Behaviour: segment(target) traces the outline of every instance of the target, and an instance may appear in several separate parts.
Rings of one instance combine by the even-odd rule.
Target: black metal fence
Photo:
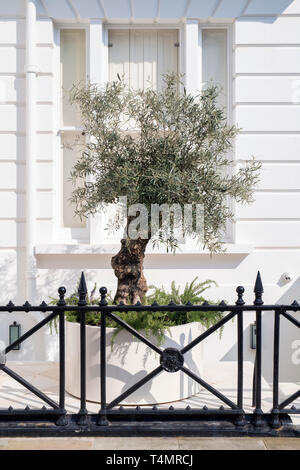
[[[134,305],[108,305],[106,299],[107,290],[104,286],[100,288],[101,299],[98,305],[86,305],[87,290],[83,272],[79,288],[79,300],[77,306],[65,304],[66,289],[62,287],[58,288],[59,300],[56,306],[48,305],[44,302],[38,306],[32,306],[27,302],[22,306],[15,306],[12,302],[0,307],[0,312],[43,312],[49,315],[7,347],[0,355],[0,371],[8,375],[49,405],[40,409],[31,409],[27,406],[23,409],[0,409],[0,435],[174,435],[273,435],[300,436],[298,429],[292,423],[291,414],[300,414],[300,409],[287,407],[300,396],[300,390],[280,403],[279,399],[279,370],[280,324],[282,316],[299,329],[300,323],[291,313],[300,311],[300,306],[296,301],[289,305],[264,305],[262,298],[263,290],[260,274],[258,273],[254,289],[255,297],[253,305],[246,305],[243,299],[244,290],[242,286],[237,287],[237,302],[233,305],[228,305],[223,301],[218,305],[213,305],[206,302],[200,305],[178,305],[172,302],[167,305],[157,305],[145,306],[138,303]],[[109,403],[106,399],[106,318],[112,319],[159,355],[158,367]],[[58,316],[59,340],[59,395],[57,403],[6,365],[7,356],[14,348],[27,340],[36,332]],[[233,401],[185,366],[185,354],[223,326],[237,316],[237,376],[236,380],[237,400]],[[206,311],[218,311],[224,314],[223,318],[181,349],[171,348],[162,349],[141,333],[133,328],[118,316],[118,312],[129,311],[170,311],[175,312]],[[224,403],[221,407],[216,409],[202,408],[164,408],[155,406],[117,407],[127,397],[161,373],[173,373],[180,370]],[[65,391],[65,314],[69,311],[74,311],[80,314],[80,409],[78,414],[70,414],[66,412]],[[100,355],[101,359],[99,366],[100,374],[101,406],[97,414],[89,413],[87,409],[86,390],[86,312],[95,312],[101,315]],[[262,312],[268,315],[274,315],[274,352],[273,363],[269,365],[273,370],[273,407],[268,413],[262,410]],[[245,413],[244,408],[244,389],[243,385],[244,367],[244,331],[243,318],[249,312],[256,312],[256,355],[253,386],[253,413]]]

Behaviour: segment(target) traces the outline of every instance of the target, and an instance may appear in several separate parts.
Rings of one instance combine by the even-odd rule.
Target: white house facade
[[[81,270],[85,272],[89,288],[104,285],[112,292],[117,285],[110,263],[111,256],[119,247],[118,238],[105,231],[105,217],[102,213],[84,222],[76,219],[68,202],[71,190],[68,178],[76,154],[63,144],[77,135],[81,137],[80,122],[64,98],[61,88],[69,88],[73,81],[88,79],[97,84],[102,84],[120,74],[134,87],[145,87],[150,80],[159,90],[162,73],[172,70],[183,74],[187,90],[195,94],[205,81],[214,80],[224,89],[220,99],[226,107],[229,121],[242,129],[236,139],[233,157],[237,166],[253,156],[262,163],[261,180],[255,192],[255,202],[248,206],[234,206],[234,222],[227,228],[225,253],[211,256],[188,243],[183,244],[176,255],[148,248],[145,264],[145,273],[149,284],[169,286],[173,280],[181,286],[198,276],[199,280],[212,279],[219,283],[208,295],[211,299],[235,302],[235,289],[239,284],[245,286],[245,300],[253,303],[253,286],[257,271],[262,273],[265,303],[288,303],[300,297],[300,0],[0,0],[0,253],[1,305],[11,300],[16,303],[49,301],[50,296],[56,296],[59,285],[65,285],[69,294],[75,289]],[[210,338],[204,349],[204,361],[208,371],[219,364],[236,359],[236,323],[229,322],[220,340],[217,334]],[[32,338],[30,345],[12,353],[15,360],[56,359],[56,337],[43,330]],[[9,325],[16,320],[24,331],[36,323],[42,314],[9,314],[1,314],[0,339],[7,344]],[[296,370],[292,355],[300,346],[292,326],[282,325],[287,345],[287,381]],[[272,355],[272,318],[264,313],[264,378],[270,380],[268,362]],[[255,320],[250,314],[245,319],[245,359],[253,362],[254,350],[250,349],[250,325]]]

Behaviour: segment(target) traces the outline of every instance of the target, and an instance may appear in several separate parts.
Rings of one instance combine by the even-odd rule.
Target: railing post
[[[83,309],[80,313],[80,387],[81,391],[80,396],[80,400],[81,406],[78,414],[79,418],[78,420],[78,424],[85,427],[88,423],[87,417],[88,413],[86,407],[86,311]],[[87,290],[84,273],[82,272],[79,286],[78,291],[79,297],[78,306],[85,307],[87,304],[86,300]]]
[[[100,343],[100,387],[101,395],[100,399],[101,403],[101,408],[98,414],[97,424],[101,426],[105,426],[109,425],[107,418],[107,413],[106,390],[106,315],[105,311],[101,310]],[[106,297],[107,291],[106,287],[101,287],[99,291],[101,296],[101,299],[99,305],[103,307],[107,305]]]
[[[62,414],[56,424],[62,426],[67,425],[67,420],[65,406],[65,313],[63,310],[59,312],[59,406],[62,411]],[[66,305],[65,298],[64,298],[66,291],[65,287],[60,287],[58,290],[59,296],[59,300],[57,303],[57,305],[62,307]]]
[[[252,397],[252,407],[255,407],[256,403],[256,384],[257,380],[256,367],[256,354],[255,352],[254,366],[253,370],[253,374]]]
[[[261,310],[256,310],[256,349],[255,372],[255,411],[254,409],[255,424],[257,427],[262,426],[263,423],[262,418],[263,412],[261,408],[261,386],[262,364],[262,314]],[[263,305],[262,295],[264,291],[261,279],[260,272],[258,272],[254,289],[255,296],[254,305],[259,306]]]
[[[279,428],[281,424],[279,417],[279,358],[280,336],[280,310],[275,310],[274,327],[274,341],[273,364],[273,398],[272,421],[272,427]]]
[[[237,315],[237,346],[238,364],[237,387],[237,405],[243,411],[243,365],[244,358],[243,349],[244,345],[243,332],[243,312],[244,311],[240,310]],[[236,290],[238,297],[237,302],[236,300],[236,305],[243,306],[245,303],[243,299],[243,295],[245,290],[243,286],[238,286]],[[239,416],[236,424],[239,426],[243,426],[245,423],[245,416],[244,412]]]

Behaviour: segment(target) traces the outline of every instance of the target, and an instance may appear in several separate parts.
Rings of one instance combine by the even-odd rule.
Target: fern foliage
[[[169,311],[158,311],[154,312],[144,311],[138,312],[130,311],[128,312],[118,312],[117,315],[137,331],[142,331],[147,336],[155,336],[159,345],[162,341],[166,330],[173,326],[181,325],[194,322],[199,322],[207,329],[222,319],[222,312],[202,311],[190,311],[192,312],[180,311],[175,312]],[[150,286],[150,292],[146,297],[145,305],[151,305],[155,302],[159,305],[168,305],[171,301],[178,305],[183,305],[189,302],[195,305],[201,304],[206,301],[213,305],[213,302],[204,297],[204,292],[212,286],[217,284],[212,280],[207,280],[200,283],[197,276],[192,282],[186,284],[183,291],[172,281],[169,291],[164,287]],[[100,313],[86,311],[86,325],[100,326],[101,322],[101,317]],[[87,305],[98,305],[100,299],[95,297],[96,287],[95,285],[91,293],[87,295]],[[75,311],[66,312],[66,320],[72,322],[80,322],[80,314]],[[107,327],[115,328],[115,336],[124,328],[108,317],[107,316]],[[72,295],[65,299],[67,305],[77,305],[79,298],[76,290]],[[113,305],[112,296],[108,293],[107,300],[109,305]],[[57,304],[57,299],[52,298],[51,304]]]

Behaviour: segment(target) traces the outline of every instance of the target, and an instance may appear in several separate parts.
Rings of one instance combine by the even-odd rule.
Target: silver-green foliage
[[[217,101],[219,90],[214,86],[210,86],[195,97],[185,92],[177,93],[181,86],[180,79],[174,74],[164,76],[165,84],[163,90],[159,92],[149,89],[135,91],[126,87],[122,80],[110,83],[101,88],[91,84],[74,86],[70,95],[71,102],[79,107],[81,111],[83,130],[88,137],[87,142],[82,149],[80,157],[74,167],[72,177],[74,182],[89,177],[82,187],[75,187],[72,198],[77,207],[76,212],[82,217],[96,212],[108,203],[115,203],[120,196],[127,196],[129,205],[137,203],[144,204],[150,212],[151,204],[197,204],[204,205],[204,233],[200,242],[212,252],[221,251],[220,235],[232,213],[228,205],[229,198],[241,203],[248,203],[252,201],[254,187],[257,183],[260,165],[252,159],[232,171],[228,170],[234,166],[230,155],[234,139],[238,131],[237,127],[228,125],[225,110],[218,106]],[[172,248],[177,247],[171,236],[159,233],[158,238]],[[117,230],[124,221],[116,218],[113,224]],[[196,237],[195,225],[188,235]],[[123,132],[127,128],[137,132]]]

